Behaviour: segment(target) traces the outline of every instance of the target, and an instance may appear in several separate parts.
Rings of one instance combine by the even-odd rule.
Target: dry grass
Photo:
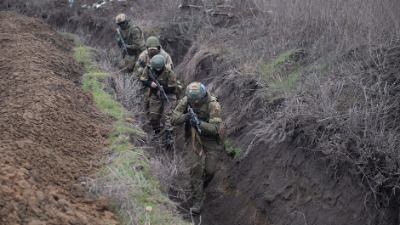
[[[269,35],[272,46],[280,53],[279,47],[289,49],[301,47],[308,50],[310,63],[328,62],[330,68],[322,72],[310,71],[302,72],[302,83],[295,92],[288,94],[285,98],[285,107],[275,113],[275,120],[266,120],[274,129],[260,131],[272,140],[278,135],[293,138],[299,146],[322,152],[330,161],[331,170],[335,170],[344,165],[350,169],[352,173],[359,174],[372,193],[373,201],[378,209],[383,209],[382,205],[388,205],[400,185],[398,172],[400,139],[400,124],[398,120],[399,108],[398,97],[400,88],[398,78],[400,64],[399,35],[398,22],[400,17],[399,10],[399,3],[392,1],[342,1],[334,2],[316,1],[298,1],[299,5],[277,3],[274,12],[276,20],[271,24],[274,34]],[[280,15],[292,15],[286,18]]]
[[[240,21],[229,28],[214,27],[205,14],[193,14],[189,19],[188,35],[198,44],[184,60],[186,67],[179,66],[177,70],[186,76],[187,80],[197,79],[218,89],[214,82],[225,81],[229,74],[236,74],[235,79],[250,79],[240,77],[241,74],[258,74],[258,69],[267,61],[278,57],[284,53],[296,49],[305,49],[306,53],[302,56],[297,87],[280,95],[285,99],[283,106],[259,122],[253,133],[255,137],[267,137],[263,141],[271,144],[292,139],[300,146],[315,151],[319,151],[331,160],[330,168],[334,171],[342,165],[350,165],[352,172],[360,175],[370,189],[378,209],[382,201],[389,201],[392,192],[386,192],[382,190],[396,190],[398,186],[398,150],[400,146],[398,117],[399,107],[397,99],[399,87],[398,83],[399,59],[398,49],[400,37],[399,27],[400,15],[400,5],[395,1],[380,1],[376,0],[360,1],[341,1],[330,2],[319,0],[285,1],[269,0],[230,1],[241,12],[251,8],[257,11],[252,17],[241,17]],[[172,186],[173,176],[178,173],[174,166],[178,165],[184,170],[181,163],[174,161],[175,165],[167,163],[160,159],[154,158],[155,165],[163,165],[170,169],[165,174],[155,167],[155,174],[169,186]],[[198,76],[205,71],[200,64],[211,55],[214,59],[225,58],[217,63],[212,63],[207,76]],[[160,13],[156,20],[161,21],[171,21],[171,15]],[[204,1],[206,6],[215,7],[214,1]],[[275,72],[273,80],[285,80],[285,77],[279,77]],[[322,64],[328,64],[327,69],[315,70]],[[266,89],[262,92],[268,92],[269,84],[265,84]],[[244,154],[248,154],[252,147],[248,147]],[[142,4],[155,4],[150,1]],[[282,63],[280,67],[285,68],[286,64]]]
[[[148,21],[153,32],[160,32],[161,28],[168,29],[179,28],[176,32],[196,43],[198,50],[194,44],[183,60],[185,65],[177,65],[177,71],[186,77],[186,83],[196,79],[205,83],[223,97],[237,96],[251,98],[256,98],[270,91],[270,85],[254,77],[261,74],[260,69],[268,62],[291,50],[304,49],[307,53],[302,58],[296,87],[290,91],[283,92],[279,97],[284,99],[279,107],[274,108],[274,113],[268,111],[268,105],[261,109],[252,101],[237,100],[243,106],[226,114],[231,127],[241,127],[239,123],[251,119],[246,113],[253,110],[257,115],[262,114],[268,115],[255,124],[255,129],[250,133],[255,137],[266,137],[260,140],[273,145],[280,141],[290,140],[299,146],[314,151],[318,151],[330,159],[330,168],[334,171],[342,165],[347,165],[351,172],[359,175],[370,189],[377,207],[381,209],[380,202],[388,202],[399,186],[399,169],[400,125],[398,120],[400,108],[398,101],[399,92],[400,50],[400,3],[395,0],[363,0],[345,1],[306,0],[292,1],[272,0],[268,1],[260,0],[203,1],[206,9],[215,7],[218,2],[228,2],[237,8],[239,21],[228,27],[219,27],[212,23],[212,19],[201,11],[189,13],[181,20],[178,7],[180,1],[137,0],[133,8],[126,8],[126,12],[138,21]],[[175,155],[168,161],[161,152],[150,159],[153,174],[161,180],[165,191],[170,188],[181,191],[178,195],[180,199],[185,199],[185,184],[179,185],[175,183],[181,172],[187,175],[183,155]],[[119,74],[116,78],[119,99],[129,108],[135,109],[130,100],[137,92],[137,84],[126,82],[127,77]],[[256,80],[257,86],[252,97],[244,96],[240,84],[250,79]],[[212,59],[208,69],[205,65],[199,66],[205,59]],[[276,74],[272,74],[274,80],[285,80],[284,73],[281,78]],[[328,64],[327,69],[315,70],[322,64]],[[251,143],[244,154],[248,154],[254,144],[250,139]],[[108,15],[109,21],[113,21],[114,15]],[[200,76],[203,72],[207,68],[207,76]],[[286,64],[282,62],[278,66],[285,68]],[[108,43],[114,39],[109,34]],[[87,35],[88,41],[95,38]]]
[[[345,164],[351,173],[358,174],[370,189],[373,203],[381,210],[383,205],[387,205],[400,185],[398,172],[400,141],[399,105],[400,37],[400,4],[396,1],[343,1],[330,2],[319,0],[287,1],[264,1],[230,1],[239,9],[254,8],[261,12],[250,18],[244,18],[230,29],[204,28],[196,40],[199,44],[184,61],[189,67],[177,67],[180,72],[185,74],[188,80],[198,79],[220,91],[217,82],[226,81],[225,76],[235,80],[248,79],[244,75],[261,73],[256,70],[267,61],[276,58],[289,51],[303,48],[307,54],[302,55],[296,89],[282,93],[285,100],[280,108],[273,113],[261,113],[269,116],[257,122],[258,126],[251,132],[254,137],[267,137],[260,140],[272,145],[285,140],[293,140],[298,146],[322,153],[329,160],[332,173]],[[213,53],[224,60],[212,65],[211,73],[216,76],[199,76],[202,72],[200,63],[208,53]],[[274,80],[285,80],[285,74],[272,73]],[[270,92],[270,85],[266,83],[264,92]],[[224,96],[234,95],[241,90],[235,90]],[[282,63],[277,66],[284,68],[289,65]],[[251,150],[251,142],[245,154]],[[232,121],[231,126],[240,126]],[[236,109],[245,114],[246,110]]]

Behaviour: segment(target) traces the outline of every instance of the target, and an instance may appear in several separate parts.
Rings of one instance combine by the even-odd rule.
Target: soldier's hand
[[[190,123],[192,127],[196,127],[200,125],[200,120],[198,124],[194,118],[190,118]]]
[[[144,61],[140,61],[139,64],[142,68],[145,68],[146,66],[146,62]]]
[[[153,89],[157,87],[157,84],[154,82],[151,83],[151,88],[153,88]]]
[[[118,38],[118,47],[121,48],[122,46],[122,42],[120,38]]]

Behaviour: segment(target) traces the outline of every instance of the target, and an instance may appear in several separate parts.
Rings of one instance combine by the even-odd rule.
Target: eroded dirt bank
[[[105,118],[87,105],[91,98],[79,90],[79,71],[68,55],[68,43],[59,41],[59,36],[43,24],[28,18],[22,20],[2,15],[0,44],[4,52],[0,62],[1,80],[0,92],[1,122],[0,128],[1,154],[0,165],[2,170],[1,202],[14,201],[17,205],[8,205],[0,210],[0,217],[23,224],[27,221],[54,221],[49,224],[61,224],[65,221],[78,218],[82,225],[87,219],[97,225],[96,217],[108,218],[105,204],[99,205],[92,202],[81,204],[86,201],[81,198],[72,198],[82,194],[78,178],[92,172],[91,167],[102,146],[103,125],[95,125],[94,120],[98,120],[100,124],[104,124]],[[306,152],[297,148],[296,139],[286,139],[284,143],[271,148],[265,140],[255,135],[259,132],[261,119],[274,108],[267,109],[258,95],[257,77],[242,78],[226,70],[210,69],[206,71],[202,62],[216,61],[223,68],[223,56],[217,56],[200,43],[203,56],[192,57],[200,52],[193,47],[192,52],[184,56],[183,62],[177,68],[186,81],[198,80],[203,82],[218,96],[223,108],[224,117],[230,126],[229,138],[244,151],[249,151],[245,158],[239,161],[224,155],[215,178],[207,190],[207,197],[202,217],[202,224],[213,225],[230,224],[228,225],[283,224],[299,225],[342,224],[362,225],[369,224],[399,224],[395,221],[385,220],[372,205],[365,201],[368,189],[362,182],[360,177],[347,174],[346,167],[340,168],[338,173],[333,173],[323,155]],[[77,17],[70,20],[75,30],[87,30],[88,21]],[[113,21],[113,15],[109,14],[107,19],[103,17],[94,17],[93,21]],[[100,35],[88,35],[88,42],[99,39]],[[86,172],[71,172],[71,161],[73,166]],[[35,192],[25,191],[24,185],[28,185]],[[90,13],[101,15],[98,11],[88,12],[87,17],[92,18]],[[28,217],[21,217],[24,210],[28,210]],[[74,210],[79,208],[82,213],[78,215]],[[100,26],[98,30],[104,32],[105,28]],[[111,41],[104,38],[103,42],[112,43]],[[262,129],[266,128],[269,124],[262,124]],[[22,193],[28,193],[23,201]],[[38,202],[46,202],[46,211],[43,204]],[[58,172],[66,174],[61,178]],[[55,193],[48,196],[41,193]],[[181,38],[172,36],[174,41]],[[82,158],[84,162],[78,161],[77,157]],[[177,59],[177,53],[171,57]],[[56,160],[62,157],[68,160]],[[8,24],[6,29],[2,23]],[[193,65],[194,69],[187,65]],[[23,210],[17,210],[17,206]]]
[[[229,125],[229,138],[242,149],[244,157],[240,160],[224,155],[215,177],[208,188],[203,215],[203,224],[212,225],[226,224],[235,225],[265,225],[269,224],[280,225],[337,225],[350,224],[354,225],[377,224],[396,224],[396,209],[388,209],[385,213],[379,212],[370,197],[370,190],[359,175],[348,173],[349,165],[343,165],[339,168],[330,168],[329,157],[324,156],[321,152],[315,152],[301,148],[306,141],[301,133],[288,136],[282,131],[269,126],[269,122],[263,119],[283,103],[279,101],[267,104],[259,92],[260,88],[257,84],[257,77],[248,77],[242,79],[243,75],[232,73],[226,70],[220,77],[214,77],[212,72],[201,70],[201,63],[212,57],[216,58],[216,64],[223,67],[225,62],[223,58],[210,52],[190,51],[186,58],[188,65],[197,65],[195,71],[201,71],[194,74],[190,68],[181,68],[186,77],[195,80],[208,80],[206,84],[219,97],[223,110],[223,116]],[[267,129],[272,129],[271,133],[277,134],[273,141],[262,135]],[[283,141],[272,147],[270,143],[278,140]]]
[[[0,46],[2,53],[0,57],[0,210],[0,224],[106,224],[115,223],[114,216],[108,209],[108,204],[104,199],[94,198],[86,195],[83,186],[85,179],[98,168],[100,158],[106,153],[104,149],[106,143],[105,136],[109,129],[111,119],[97,110],[94,106],[90,94],[80,90],[80,79],[82,71],[72,57],[71,44],[53,29],[41,21],[9,12],[0,12]]]

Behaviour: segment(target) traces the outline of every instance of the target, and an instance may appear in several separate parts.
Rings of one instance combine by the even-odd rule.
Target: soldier
[[[148,98],[149,100],[149,115],[150,123],[156,135],[160,134],[161,130],[165,131],[165,135],[164,140],[168,149],[173,142],[172,135],[172,126],[170,120],[172,112],[172,108],[176,103],[176,87],[177,85],[176,74],[171,70],[166,67],[166,60],[163,55],[157,54],[151,58],[150,65],[145,68],[140,78],[140,80],[145,87],[150,89]],[[164,124],[161,124],[161,120],[164,116]],[[159,83],[159,87],[157,83]]]
[[[145,50],[144,41],[144,37],[141,29],[132,22],[128,18],[125,14],[119,14],[116,18],[116,23],[118,26],[117,30],[118,36],[118,46],[123,49],[122,57],[123,61],[123,72],[128,73],[133,72],[134,67],[140,53]]]
[[[166,61],[166,63],[165,67],[171,70],[173,69],[173,63],[170,55],[163,49],[162,48],[157,37],[153,36],[150,37],[146,39],[146,47],[147,49],[145,50],[140,54],[135,66],[135,73],[136,71],[139,75],[141,75],[144,68],[150,63],[150,59],[154,56],[158,54],[160,54],[165,57]]]
[[[135,70],[134,68],[135,73],[139,74],[139,78],[142,73],[144,68],[148,65],[149,65],[151,59],[154,55],[159,54],[165,57],[166,61],[165,67],[170,70],[173,70],[173,62],[171,57],[161,46],[158,38],[154,36],[150,36],[146,41],[146,47],[147,49],[140,54],[135,66]],[[143,88],[142,93],[143,93],[143,97],[142,102],[144,106],[144,111],[148,112],[148,101],[147,96],[149,96],[149,88]],[[179,80],[177,78],[177,86],[176,90],[177,94],[177,99],[182,90],[182,86]]]
[[[204,190],[208,185],[212,179],[216,170],[218,158],[223,149],[223,143],[226,132],[226,126],[221,117],[221,108],[215,96],[206,90],[204,84],[197,82],[193,82],[188,85],[185,94],[186,96],[181,99],[174,110],[171,120],[172,124],[176,126],[185,123],[186,139],[186,146],[190,159],[191,167],[190,171],[191,179],[191,183],[193,194],[193,204],[190,210],[192,214],[199,214],[203,205],[204,194]]]

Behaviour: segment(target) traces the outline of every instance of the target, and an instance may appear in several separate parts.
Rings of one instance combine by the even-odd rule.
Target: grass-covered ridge
[[[303,54],[305,54],[303,49],[292,49],[278,56],[273,59],[268,61],[260,66],[260,70],[261,75],[270,88],[276,91],[280,92],[289,91],[295,89],[300,73],[301,69],[301,59]]]
[[[90,190],[106,196],[112,204],[113,210],[118,217],[120,224],[189,224],[182,220],[177,215],[174,203],[167,197],[161,193],[159,186],[159,182],[151,177],[148,171],[149,165],[148,160],[141,148],[130,143],[130,136],[144,137],[144,131],[128,123],[125,119],[128,113],[119,102],[115,101],[113,97],[103,89],[104,85],[102,82],[107,78],[108,74],[93,63],[93,49],[92,49],[77,42],[74,55],[77,61],[83,64],[85,71],[82,80],[82,88],[92,93],[95,103],[97,107],[115,118],[113,129],[108,138],[112,154],[108,157],[106,164],[99,170],[97,180],[90,182]]]

